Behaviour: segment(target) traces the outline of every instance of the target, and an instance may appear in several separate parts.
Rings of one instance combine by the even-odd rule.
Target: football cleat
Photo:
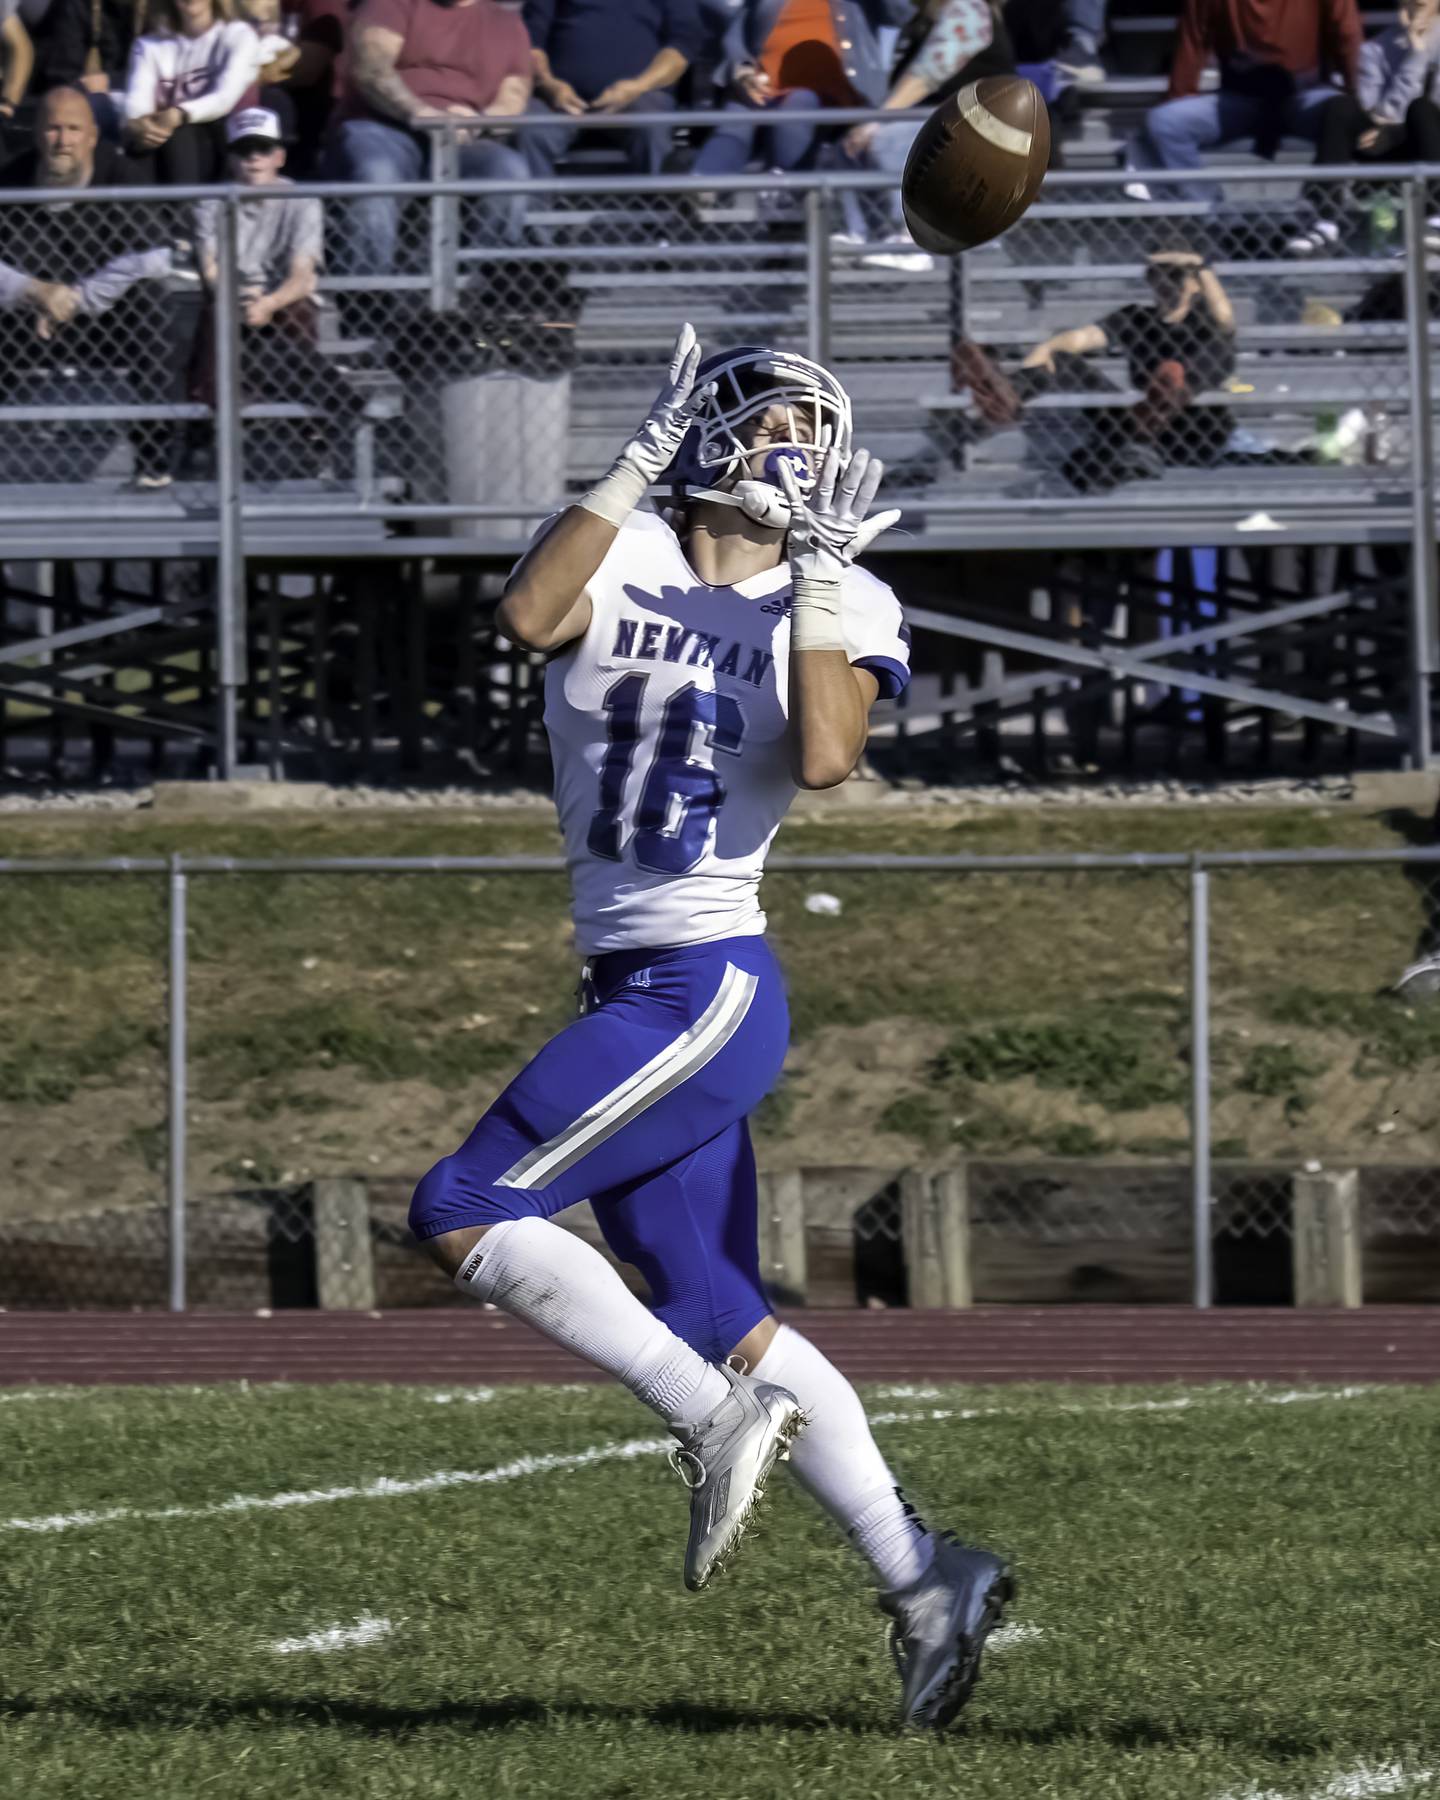
[[[978,1680],[981,1657],[989,1632],[1000,1622],[1004,1607],[1014,1598],[1016,1583],[1007,1563],[991,1552],[963,1547],[947,1534],[936,1534],[934,1562],[910,1587],[881,1595],[878,1604],[891,1620],[890,1646],[902,1683],[901,1722],[934,1731],[949,1725],[966,1701]]]
[[[732,1387],[729,1395],[708,1419],[691,1429],[681,1446],[671,1453],[670,1462],[691,1492],[691,1520],[684,1572],[685,1587],[697,1592],[731,1560],[764,1492],[765,1483],[776,1461],[788,1458],[790,1445],[806,1421],[796,1396],[783,1388],[740,1373],[726,1364],[719,1367]]]

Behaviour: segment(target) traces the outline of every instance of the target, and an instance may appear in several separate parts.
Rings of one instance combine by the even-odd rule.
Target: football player
[[[746,1119],[779,1076],[789,1036],[784,983],[766,942],[758,889],[767,849],[797,790],[842,783],[863,753],[870,707],[908,682],[908,638],[894,593],[855,560],[899,514],[870,515],[883,468],[853,443],[849,396],[829,371],[793,353],[746,347],[705,360],[687,324],[653,408],[600,483],[544,529],[510,578],[497,618],[506,636],[548,655],[545,709],[583,966],[584,1011],[511,1082],[460,1148],[426,1174],[412,1201],[411,1228],[461,1290],[518,1316],[612,1375],[662,1417],[679,1444],[671,1459],[692,1493],[685,1584],[698,1590],[733,1553],[774,1462],[792,1451],[795,1474],[874,1568],[902,1674],[904,1719],[933,1728],[953,1718],[974,1684],[985,1639],[1014,1588],[1005,1562],[926,1528],[876,1446],[853,1386],[800,1332],[774,1319],[760,1279],[755,1166]],[[655,1307],[643,1306],[600,1253],[552,1222],[555,1214],[588,1198],[611,1250],[645,1276]],[[668,519],[644,503],[662,478],[670,485]]]

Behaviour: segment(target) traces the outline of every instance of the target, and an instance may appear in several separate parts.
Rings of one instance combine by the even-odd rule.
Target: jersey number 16
[[[734,698],[690,684],[675,692],[666,703],[654,753],[644,779],[635,816],[635,829],[628,846],[639,866],[656,873],[680,875],[694,867],[706,853],[714,818],[725,796],[725,785],[714,768],[713,753],[739,754],[745,725],[744,713]],[[607,692],[603,703],[608,719],[608,744],[600,775],[600,803],[591,820],[586,843],[592,854],[618,862],[624,854],[621,814],[625,787],[640,736],[639,721],[648,675],[633,673],[620,678]]]

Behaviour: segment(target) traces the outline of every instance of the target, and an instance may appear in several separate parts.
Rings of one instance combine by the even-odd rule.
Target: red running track
[[[1346,1382],[1440,1382],[1440,1307],[1370,1307],[1357,1310],[1228,1309],[1203,1313],[1181,1308],[1088,1306],[1063,1308],[978,1308],[968,1311],[809,1311],[787,1315],[853,1378],[866,1381],[1008,1382],[1015,1381],[1143,1382],[1244,1380]],[[380,1314],[281,1312],[273,1315],[13,1312],[0,1314],[0,1384],[178,1383],[256,1381],[494,1384],[602,1379],[589,1367],[502,1313],[448,1309]]]

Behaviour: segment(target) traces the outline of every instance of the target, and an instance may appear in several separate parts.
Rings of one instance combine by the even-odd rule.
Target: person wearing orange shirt
[[[878,106],[886,94],[887,72],[876,35],[884,26],[902,24],[913,10],[913,0],[751,0],[733,22],[725,41],[731,88],[723,119],[699,153],[692,172],[713,178],[742,172],[753,157],[757,136],[763,135],[762,161],[767,169],[786,171],[802,166],[814,152],[817,134],[811,114],[827,106]]]

